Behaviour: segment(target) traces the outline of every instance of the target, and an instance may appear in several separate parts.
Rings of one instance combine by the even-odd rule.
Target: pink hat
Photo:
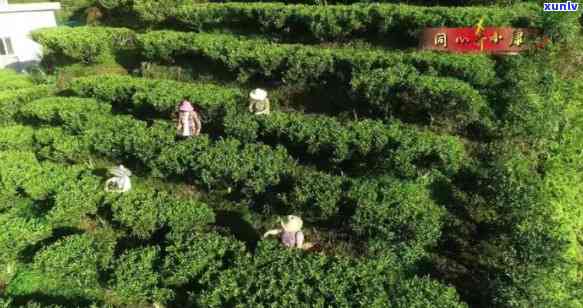
[[[190,102],[185,100],[185,101],[182,102],[179,108],[180,112],[181,111],[187,112],[195,110],[194,109]]]

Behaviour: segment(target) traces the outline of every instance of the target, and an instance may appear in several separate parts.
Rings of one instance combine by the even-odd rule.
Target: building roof
[[[28,12],[41,11],[54,11],[58,10],[62,7],[59,2],[32,3],[26,4],[5,4],[3,0],[0,0],[0,13]]]

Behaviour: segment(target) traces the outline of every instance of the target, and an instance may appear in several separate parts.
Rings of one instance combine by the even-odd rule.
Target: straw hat
[[[180,111],[187,112],[193,111],[194,109],[190,102],[185,100],[185,101],[182,102],[179,108]]]
[[[258,100],[261,101],[267,98],[267,92],[264,90],[259,88],[257,89],[256,89],[251,92],[250,93],[250,98],[254,100]]]
[[[128,177],[132,175],[131,171],[123,166],[124,165],[120,165],[116,167],[114,167],[109,169],[109,173],[118,177]]]
[[[280,221],[282,228],[287,232],[297,232],[301,230],[303,225],[303,222],[301,218],[297,216],[292,215],[288,215],[287,218],[287,222]]]

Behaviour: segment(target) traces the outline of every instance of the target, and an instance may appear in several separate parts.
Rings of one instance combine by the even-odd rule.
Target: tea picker
[[[265,114],[266,115],[270,114],[270,103],[267,97],[267,92],[264,90],[259,88],[252,91],[249,96],[250,97],[249,110],[252,114],[259,115]]]
[[[105,191],[109,192],[113,192],[122,193],[129,191],[131,188],[131,182],[129,177],[132,175],[131,171],[123,166],[124,165],[119,165],[119,166],[109,169],[109,173],[115,176],[106,181],[105,186]]]
[[[301,218],[297,216],[292,215],[288,215],[286,223],[280,219],[280,223],[283,229],[276,229],[270,230],[265,233],[263,237],[265,238],[271,235],[277,235],[281,234],[281,240],[284,245],[289,248],[297,248],[307,250],[313,247],[313,244],[311,243],[304,242],[304,235],[301,230],[303,226],[303,222]]]
[[[177,127],[177,134],[178,136],[186,138],[199,135],[201,131],[201,122],[200,115],[195,109],[189,101],[183,100],[181,104],[178,107],[176,129]]]

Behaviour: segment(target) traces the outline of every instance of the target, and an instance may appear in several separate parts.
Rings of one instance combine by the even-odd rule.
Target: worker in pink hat
[[[190,102],[185,99],[178,107],[177,122],[177,132],[178,136],[186,138],[199,135],[201,131],[201,126],[200,114],[195,109]]]

